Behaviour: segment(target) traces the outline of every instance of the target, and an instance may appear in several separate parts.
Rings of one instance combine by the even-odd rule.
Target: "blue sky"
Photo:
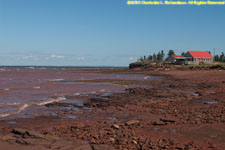
[[[126,0],[36,0],[0,0],[0,65],[64,65],[87,66],[126,66],[131,62],[144,55],[148,55],[165,49],[166,53],[170,49],[174,49],[179,54],[184,51],[191,50],[209,51],[215,48],[217,53],[225,52],[225,6],[142,6],[130,6],[126,5]]]

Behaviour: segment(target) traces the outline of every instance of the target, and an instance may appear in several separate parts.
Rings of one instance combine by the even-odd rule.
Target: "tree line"
[[[162,49],[161,51],[157,53],[153,53],[152,55],[140,57],[138,60],[138,62],[163,62],[166,58],[165,57],[165,53]],[[175,55],[175,52],[173,50],[169,50],[168,55],[167,53],[168,56],[173,55]]]
[[[222,55],[216,55],[214,56],[214,60],[217,62],[225,62],[225,56],[223,51],[221,54]]]

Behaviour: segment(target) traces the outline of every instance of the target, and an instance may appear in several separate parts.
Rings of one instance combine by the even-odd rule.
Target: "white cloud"
[[[85,60],[85,57],[78,57],[77,60],[81,61]]]
[[[136,60],[136,57],[129,57],[128,59],[131,61]]]
[[[38,56],[28,55],[26,56],[24,56],[21,58],[18,59],[27,59],[25,60],[29,59],[34,60],[39,60],[39,57]]]
[[[53,54],[49,57],[52,58],[59,59],[63,59],[65,57],[62,55],[57,55]]]
[[[29,56],[24,56],[21,58],[25,59],[29,59],[34,57],[31,55],[27,55]]]

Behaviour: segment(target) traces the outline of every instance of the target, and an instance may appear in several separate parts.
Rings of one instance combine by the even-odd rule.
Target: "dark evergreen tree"
[[[168,55],[167,53],[168,56],[175,55],[175,54],[174,50],[169,50]]]
[[[164,52],[165,51],[161,50],[161,61],[163,61],[165,56]]]
[[[155,52],[153,55],[153,62],[156,62],[157,58]]]
[[[224,62],[225,60],[224,52],[222,52],[219,59],[220,59],[220,62]]]
[[[214,56],[214,61],[217,62],[221,61],[220,60],[220,57],[217,55]]]
[[[159,53],[156,55],[158,63],[159,62],[163,61],[162,60],[162,57],[161,52],[157,52]]]
[[[185,55],[189,52],[182,52],[181,55]]]
[[[145,55],[143,58],[144,61],[147,60]]]
[[[152,60],[152,55],[149,55],[147,59],[147,61],[151,62]]]

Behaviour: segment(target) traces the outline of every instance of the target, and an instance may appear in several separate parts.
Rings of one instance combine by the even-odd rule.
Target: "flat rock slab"
[[[111,100],[109,98],[97,97],[93,97],[95,98],[91,98],[91,102],[109,102]]]
[[[103,144],[99,144],[101,145],[93,145],[93,150],[116,150],[111,146]]]
[[[172,123],[175,123],[176,121],[176,119],[174,118],[161,118],[160,121]]]
[[[87,144],[83,145],[82,145],[78,147],[73,149],[74,150],[92,150],[91,146]]]

